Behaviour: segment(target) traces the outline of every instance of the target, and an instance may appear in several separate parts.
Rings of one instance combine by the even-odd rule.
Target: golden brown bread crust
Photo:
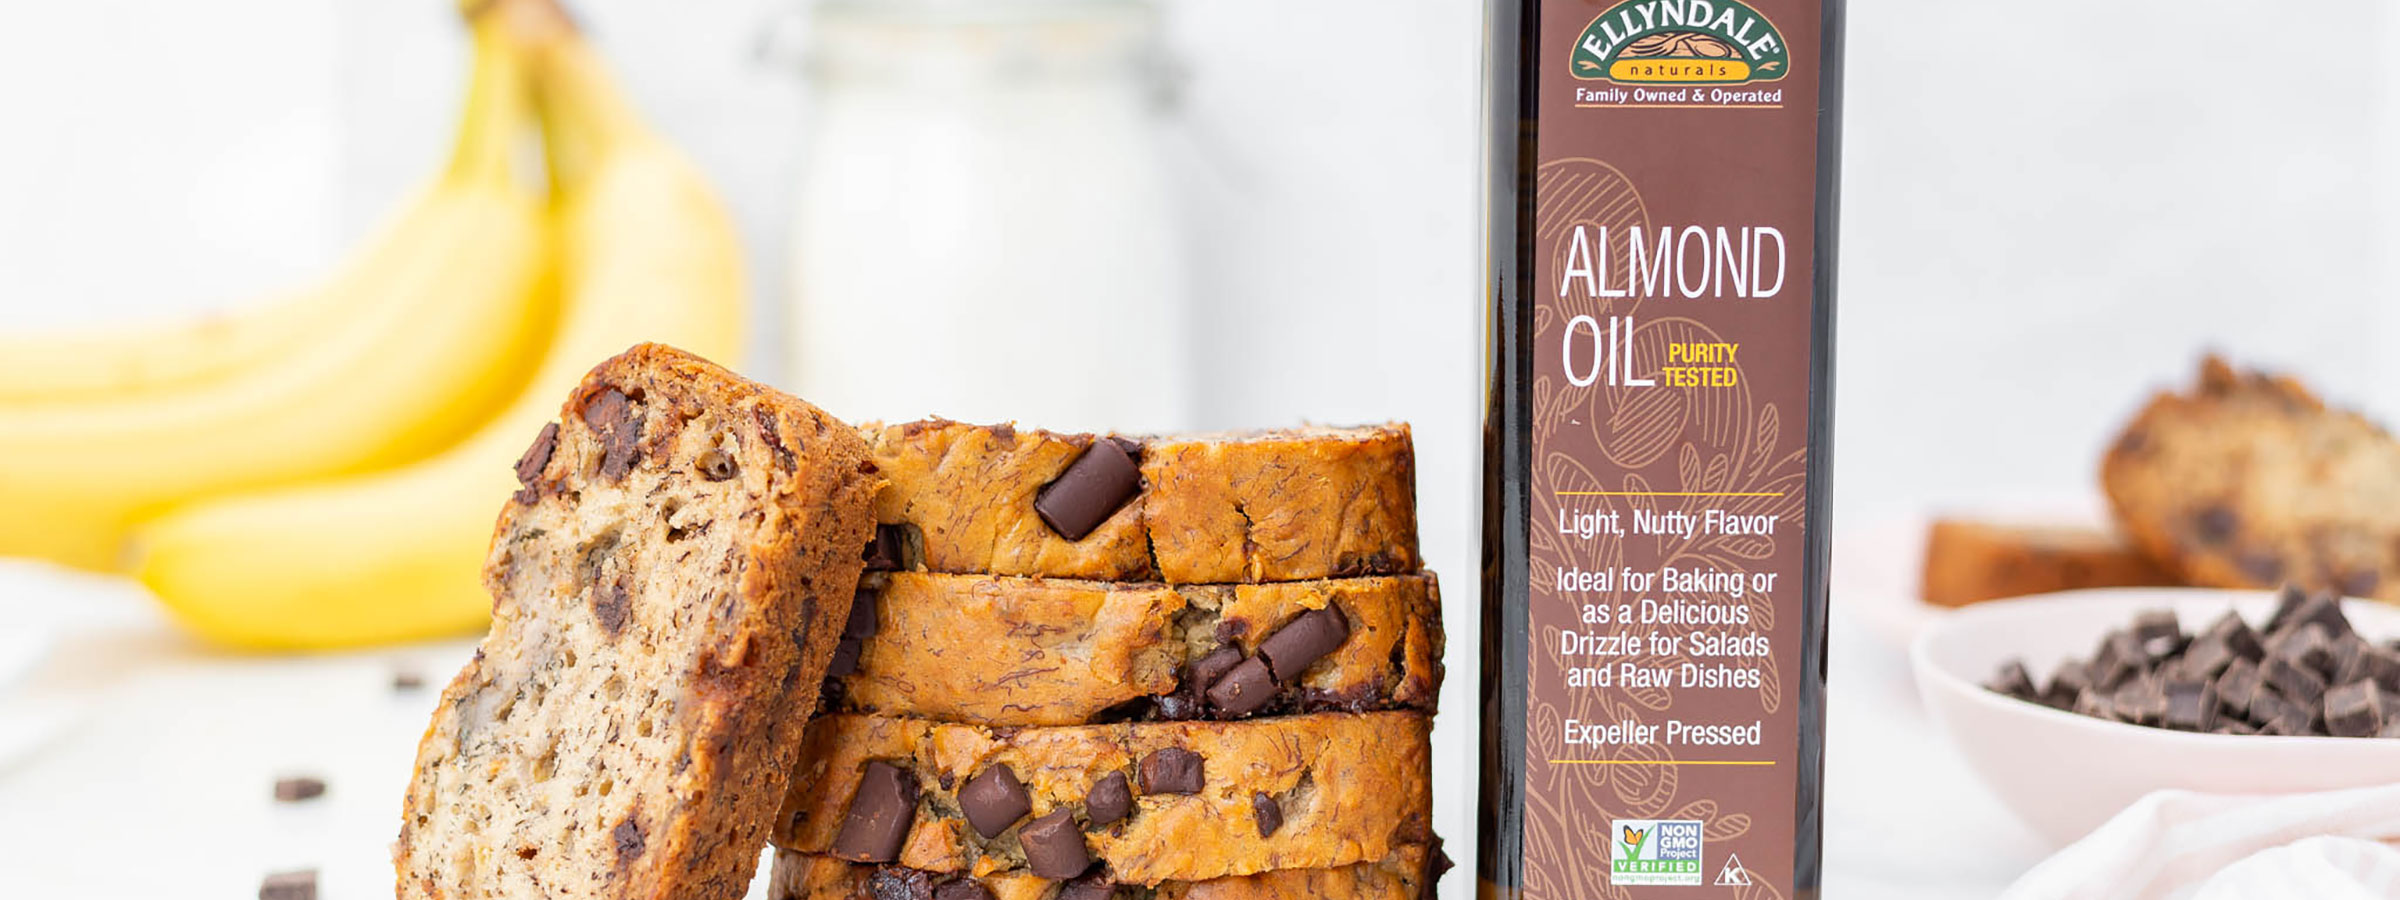
[[[1431,889],[1439,874],[1428,869],[1437,853],[1423,845],[1409,845],[1380,860],[1326,868],[1288,869],[1200,881],[1164,882],[1142,895],[1150,900],[1421,900],[1433,896]],[[933,891],[945,882],[974,876],[936,874],[894,866],[854,863],[832,857],[777,850],[768,900],[938,900]],[[997,900],[1049,900],[1058,892],[1060,883],[1021,873],[996,873],[975,879]],[[1129,900],[1138,894],[1119,891],[1116,897]]]
[[[2056,525],[2017,525],[1962,519],[1938,519],[1928,531],[1922,577],[1922,596],[1926,603],[1955,607],[2001,598],[2099,587],[2171,585],[2179,582],[2112,529]]]
[[[836,679],[829,696],[834,708],[984,725],[1023,726],[1086,724],[1112,717],[1161,717],[1156,705],[1139,700],[1176,693],[1188,662],[1228,644],[1252,655],[1261,640],[1308,609],[1335,608],[1351,623],[1348,640],[1314,664],[1263,715],[1310,711],[1412,709],[1433,713],[1440,681],[1443,643],[1436,581],[1428,574],[1237,585],[1172,585],[903,572],[867,575],[861,590],[873,596],[877,626],[853,675]]]
[[[875,504],[878,522],[915,526],[909,561],[931,571],[1183,583],[1267,582],[1410,572],[1417,568],[1413,446],[1406,424],[1137,438],[1143,492],[1080,540],[1067,540],[1044,523],[1033,508],[1035,497],[1100,437],[930,420],[867,428],[874,458],[892,482]]]
[[[594,369],[518,468],[525,486],[502,511],[483,578],[495,599],[493,630],[446,690],[422,741],[395,854],[401,898],[563,897],[722,900],[745,892],[851,599],[869,533],[871,495],[881,487],[855,430],[815,408],[665,346],[640,345]]]
[[[1117,882],[1142,885],[1211,879],[1283,869],[1324,868],[1377,860],[1430,839],[1429,719],[1413,712],[1335,713],[1230,722],[1159,722],[1049,728],[1000,729],[838,713],[812,723],[773,842],[783,849],[826,855],[843,825],[866,763],[881,761],[904,768],[917,782],[917,812],[896,864],[929,872],[983,875],[1026,871],[1017,833],[1024,822],[1064,807],[1075,814],[1092,855]],[[1021,780],[1032,801],[1028,818],[987,841],[962,818],[957,790],[985,769],[1003,763]],[[1137,768],[1146,755],[1164,749],[1189,751],[1202,759],[1202,787],[1196,794],[1146,793]],[[1135,785],[1132,814],[1110,825],[1091,826],[1084,801],[1094,782],[1121,772]],[[1267,836],[1254,824],[1255,797],[1273,797],[1283,824]]]
[[[2205,360],[2193,392],[2158,394],[2127,427],[2106,455],[2101,476],[2118,521],[2140,549],[2192,585],[2263,589],[2285,583],[2357,596],[2400,601],[2400,444],[2378,426],[2354,413],[2330,409],[2291,378],[2236,371],[2214,356]]]

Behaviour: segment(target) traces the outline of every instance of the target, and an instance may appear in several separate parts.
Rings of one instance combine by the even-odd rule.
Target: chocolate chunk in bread
[[[1153,751],[1141,758],[1137,769],[1141,791],[1145,794],[1195,794],[1201,790],[1205,781],[1205,761],[1200,755],[1178,747],[1165,747]]]
[[[1252,794],[1252,807],[1254,823],[1261,838],[1270,837],[1282,826],[1283,818],[1279,802],[1272,796],[1263,792]]]
[[[1129,439],[930,420],[867,429],[875,459],[892,481],[876,503],[879,522],[908,526],[914,538],[902,567],[944,572],[1195,583],[1249,583],[1411,572],[1418,568],[1412,441],[1406,425],[1299,429]],[[1125,443],[1139,444],[1138,462],[1125,449]]]
[[[2197,386],[2187,392],[2159,394],[2135,417],[2106,456],[2101,478],[2121,526],[2139,548],[2189,583],[2206,586],[2270,588],[2287,581],[2305,589],[2400,601],[2400,503],[2400,442],[2361,415],[2330,408],[2292,379],[2239,371],[2214,356],[2203,362]]]
[[[829,714],[812,723],[774,841],[781,848],[812,854],[830,853],[866,760],[887,760],[910,767],[927,793],[897,864],[944,874],[1025,870],[1030,861],[1020,845],[1030,820],[995,840],[981,836],[961,814],[954,788],[994,765],[1006,765],[1022,779],[1036,819],[1083,807],[1093,785],[1111,774],[1136,773],[1130,812],[1112,825],[1079,831],[1093,858],[1119,883],[1141,885],[1210,879],[1279,869],[1337,866],[1383,858],[1398,848],[1430,840],[1429,719],[1411,712],[1320,714],[1229,722],[1148,722],[1043,728],[990,728],[878,716]],[[1165,749],[1203,760],[1197,791],[1178,763],[1168,772],[1138,771]],[[1260,793],[1275,798],[1283,823],[1271,834],[1258,833],[1253,798]],[[1164,781],[1176,792],[1153,790]]]
[[[1056,880],[1073,878],[1082,874],[1091,867],[1093,859],[1071,808],[1060,807],[1024,825],[1018,834],[1026,869],[1038,877]]]
[[[1257,713],[1273,699],[1278,689],[1269,667],[1263,657],[1252,657],[1238,664],[1209,688],[1206,694],[1211,709],[1224,718],[1239,718]]]
[[[928,872],[903,867],[856,864],[827,856],[779,850],[775,855],[768,900],[916,900],[920,895],[908,892],[925,885],[931,900],[1291,900],[1426,900],[1434,895],[1434,886],[1449,861],[1426,844],[1400,847],[1381,859],[1331,867],[1282,868],[1251,875],[1163,882],[1154,885],[1122,887],[1098,872],[1061,883],[1015,869],[979,875]]]
[[[898,858],[902,843],[914,823],[918,793],[914,777],[907,769],[880,760],[867,763],[860,774],[840,830],[829,851],[835,856],[859,862],[889,862]]]
[[[1995,599],[2098,587],[2172,585],[2178,581],[2113,530],[2063,525],[2026,525],[1943,517],[1932,524],[1927,536],[1921,582],[1922,599],[1929,604],[1954,607]]]
[[[1128,780],[1122,771],[1111,771],[1096,781],[1085,797],[1086,815],[1093,826],[1106,826],[1124,819],[1132,809],[1133,801]]]
[[[1392,709],[1432,710],[1441,682],[1442,637],[1437,584],[1429,574],[1240,585],[1167,585],[905,572],[867,577],[869,601],[851,633],[871,635],[834,670],[839,678],[833,707],[987,725],[1086,725],[1114,718],[1201,718],[1208,690],[1248,658],[1273,654],[1275,665],[1291,674],[1277,680],[1261,660],[1244,674],[1242,703],[1218,708],[1221,715]]]
[[[400,897],[450,900],[552,896],[565,889],[589,898],[735,898],[744,892],[800,746],[798,738],[852,599],[879,481],[856,431],[809,405],[670,348],[644,344],[602,364],[589,375],[519,469],[525,486],[502,510],[483,575],[494,602],[492,631],[444,693],[420,746],[395,853]]]
[[[1008,766],[1003,764],[990,767],[969,780],[959,792],[959,806],[977,832],[987,838],[994,838],[1030,813],[1031,801],[1022,783]]]
[[[1115,440],[1099,440],[1093,442],[1058,478],[1038,491],[1034,503],[1034,510],[1052,530],[1070,541],[1080,540],[1136,496],[1141,490],[1141,475],[1131,455]]]

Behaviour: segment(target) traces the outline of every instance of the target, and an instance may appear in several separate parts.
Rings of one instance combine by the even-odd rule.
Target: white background
[[[2186,378],[2201,347],[2303,373],[2334,397],[2387,415],[2400,409],[2400,364],[2381,351],[2400,331],[2392,290],[2398,205],[2391,14],[2371,0],[1922,3],[1864,0],[1851,9],[1839,342],[1836,583],[1877,587],[1907,565],[1905,535],[1926,511],[2088,500],[2097,450],[2146,389]],[[1477,243],[1480,5],[1380,0],[1189,0],[1168,6],[1169,43],[1186,71],[1175,141],[1202,300],[1190,339],[1204,365],[1203,426],[1407,419],[1417,427],[1424,546],[1450,585],[1451,674],[1438,739],[1439,825],[1463,859],[1473,836],[1476,611],[1472,592],[1480,249]],[[444,144],[464,55],[448,2],[87,0],[0,8],[0,328],[106,321],[227,303],[317,272],[428,169]],[[805,93],[797,77],[759,52],[767,22],[792,8],[778,0],[654,3],[608,0],[578,6],[644,109],[710,171],[743,220],[765,321],[774,319]],[[1853,760],[1942,750],[1881,704],[1909,705],[1896,660],[1849,622],[1836,599],[1837,690],[1832,878],[1846,859],[1889,859],[1884,848],[1843,847],[1844,836],[1889,840],[1902,828],[1840,816],[1894,793],[1890,771],[1844,767],[1843,728],[1855,714]],[[109,821],[63,811],[80,791],[17,789],[0,802],[0,847],[43,848],[40,828]],[[2005,823],[1920,839],[2002,842],[1998,859],[1954,873],[1965,897],[2006,881],[2030,846]],[[206,841],[125,824],[75,832],[71,842]],[[1946,875],[1937,864],[1916,875],[1858,875],[1858,885],[1936,892]],[[760,327],[753,359],[772,375],[777,328]],[[205,671],[209,656],[178,646],[175,665]],[[1958,774],[1938,758],[1911,772],[1932,781]],[[31,877],[80,867],[82,857],[60,854]],[[189,739],[235,747],[242,734],[201,733]],[[1992,814],[1967,786],[1964,816]]]

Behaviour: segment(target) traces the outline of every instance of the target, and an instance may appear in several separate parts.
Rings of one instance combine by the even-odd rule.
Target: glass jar
[[[1054,429],[1147,431],[1189,427],[1192,379],[1186,339],[1187,256],[1160,148],[1165,104],[1153,5],[1127,0],[834,0],[815,6],[805,63],[814,90],[790,261],[789,375],[796,390],[843,416],[892,420],[936,414],[980,423],[1012,420]]]

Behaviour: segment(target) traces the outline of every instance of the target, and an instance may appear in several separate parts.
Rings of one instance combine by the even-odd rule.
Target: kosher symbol
[[[1752,884],[1745,868],[1735,854],[1729,854],[1715,881],[1714,886],[1748,886]]]

